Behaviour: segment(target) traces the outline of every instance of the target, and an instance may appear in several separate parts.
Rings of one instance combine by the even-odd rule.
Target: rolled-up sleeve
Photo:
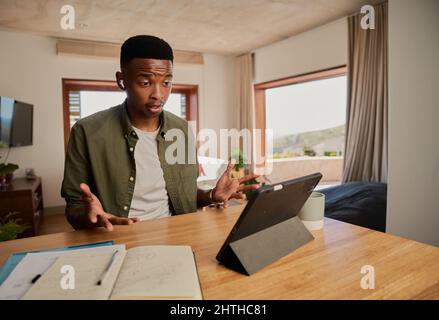
[[[80,188],[80,184],[83,183],[90,185],[92,181],[90,169],[90,165],[88,151],[86,145],[86,136],[84,130],[78,121],[71,130],[65,161],[64,174],[61,191],[61,196],[66,200],[66,218],[75,229],[80,229],[86,227],[82,225],[84,220],[83,215],[86,215],[88,206],[86,202],[82,200],[82,192]]]

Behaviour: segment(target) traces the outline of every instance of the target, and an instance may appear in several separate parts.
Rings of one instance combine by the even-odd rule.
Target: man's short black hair
[[[123,44],[121,48],[120,61],[121,68],[129,63],[132,59],[139,58],[150,59],[167,60],[171,60],[173,63],[173,50],[167,42],[160,38],[154,36],[148,35],[138,35],[128,38]]]

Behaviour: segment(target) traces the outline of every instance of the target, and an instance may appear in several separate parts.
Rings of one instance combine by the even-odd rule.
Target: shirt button
[[[130,177],[129,179],[130,181],[134,181],[134,177]]]
[[[133,149],[135,148],[131,147],[129,148],[130,152],[133,152],[135,150]]]
[[[126,207],[125,205],[123,208],[124,211],[127,211],[128,209],[127,205]]]

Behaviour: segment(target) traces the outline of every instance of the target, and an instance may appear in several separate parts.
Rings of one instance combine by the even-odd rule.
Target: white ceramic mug
[[[310,230],[318,230],[323,228],[324,219],[325,203],[325,194],[318,192],[312,192],[312,193],[298,214],[299,217],[307,228]]]

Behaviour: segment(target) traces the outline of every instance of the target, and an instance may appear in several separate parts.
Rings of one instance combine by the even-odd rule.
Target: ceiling
[[[69,1],[49,0],[0,0],[0,29],[26,32],[62,38],[121,43],[130,36],[138,34],[152,34],[163,38],[169,42],[174,49],[190,51],[238,55],[289,37],[359,11],[362,5],[379,3],[384,0],[88,0],[73,0]],[[60,26],[61,7],[66,4],[72,5],[75,10],[75,30],[62,30]]]

